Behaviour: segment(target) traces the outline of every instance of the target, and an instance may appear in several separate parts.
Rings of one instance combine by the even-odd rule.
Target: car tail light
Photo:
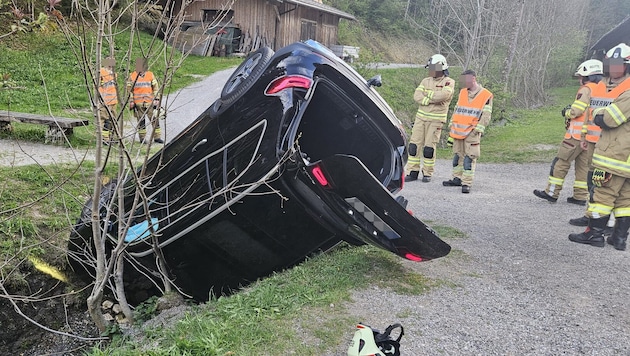
[[[330,186],[329,185],[329,183],[320,166],[318,165],[317,165],[312,168],[312,173],[315,178],[320,185],[324,187]]]
[[[420,262],[423,261],[423,258],[417,255],[410,252],[406,252],[408,253],[405,253],[404,257],[409,260],[416,262]]]
[[[293,75],[285,76],[276,79],[270,83],[265,92],[265,94],[269,95],[273,95],[286,89],[293,88],[298,88],[307,89],[311,87],[312,83],[311,79],[303,76]]]

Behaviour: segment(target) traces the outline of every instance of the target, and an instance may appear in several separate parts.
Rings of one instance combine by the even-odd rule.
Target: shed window
[[[302,41],[310,39],[317,40],[316,36],[317,30],[317,23],[312,21],[305,20],[301,20],[301,29],[300,40]]]
[[[202,9],[203,15],[202,21],[207,24],[210,24],[215,22],[222,25],[231,22],[234,17],[234,10],[212,9]]]

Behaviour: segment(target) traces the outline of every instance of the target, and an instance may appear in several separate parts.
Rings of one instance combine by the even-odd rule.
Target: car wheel
[[[245,93],[259,79],[274,53],[275,52],[268,47],[263,47],[249,55],[245,61],[237,68],[227,81],[222,90],[220,99],[223,105],[230,105]]]

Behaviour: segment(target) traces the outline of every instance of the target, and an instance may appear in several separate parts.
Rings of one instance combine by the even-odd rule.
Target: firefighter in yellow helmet
[[[115,59],[111,57],[103,59],[99,74],[100,80],[98,90],[101,102],[99,108],[99,121],[102,141],[105,145],[109,144],[112,137],[111,133],[113,130],[113,121],[117,116],[117,106],[118,102],[117,87],[117,77],[115,71]]]
[[[565,178],[574,161],[575,177],[573,188],[573,196],[567,198],[567,202],[585,206],[589,195],[588,183],[589,175],[589,168],[595,144],[599,138],[600,130],[598,126],[592,124],[589,131],[588,123],[592,121],[592,105],[599,106],[606,92],[605,86],[602,80],[603,76],[603,64],[600,60],[591,59],[580,64],[575,72],[575,76],[579,77],[581,85],[571,106],[563,109],[562,113],[567,129],[556,156],[552,161],[546,190],[533,190],[534,195],[551,202],[556,202],[562,189]]]
[[[630,87],[630,47],[624,43],[620,43],[608,51],[603,61],[605,78],[601,81],[606,85],[607,92],[602,100],[597,102],[593,107],[603,107],[607,106],[623,92]],[[587,226],[589,221],[587,214],[579,218],[570,219],[569,224],[576,226]],[[587,126],[587,131],[591,131],[595,127],[600,128],[591,122]],[[592,184],[589,178],[589,191],[592,197]],[[614,226],[614,213],[608,226]],[[593,167],[591,163],[589,176],[592,176]],[[612,227],[605,232],[609,235]]]
[[[473,181],[476,162],[480,155],[480,141],[485,129],[491,120],[493,94],[476,81],[476,73],[472,70],[466,70],[461,74],[460,83],[462,87],[459,94],[458,101],[451,119],[448,143],[453,146],[453,178],[443,182],[443,186],[461,186],[462,193],[470,193]]]
[[[443,126],[447,119],[448,109],[453,96],[455,83],[448,73],[448,65],[445,57],[440,54],[434,54],[429,60],[425,68],[429,68],[429,76],[423,79],[414,92],[414,100],[420,105],[416,115],[409,144],[407,170],[408,174],[405,178],[406,182],[417,180],[422,169],[422,182],[430,182],[434,171],[436,152],[436,146],[440,138]]]
[[[161,137],[161,129],[159,125],[159,119],[154,117],[154,109],[160,108],[159,91],[159,86],[154,74],[147,69],[147,60],[139,57],[136,61],[135,70],[130,76],[127,86],[129,92],[133,94],[129,106],[138,122],[138,133],[140,142],[145,142],[145,137],[147,133],[147,128],[146,120],[150,120],[153,130],[152,139],[157,143],[164,143]]]

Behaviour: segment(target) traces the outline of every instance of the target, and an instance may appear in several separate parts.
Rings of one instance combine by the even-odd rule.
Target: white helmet
[[[623,58],[625,63],[630,63],[630,46],[629,46],[624,43],[621,43],[616,46],[612,48],[606,53],[606,57],[607,59],[614,58]]]
[[[430,57],[427,64],[424,68],[428,68],[430,64],[441,64],[442,66],[442,70],[448,69],[448,65],[446,59],[443,55],[439,54],[434,54],[434,55]]]
[[[405,332],[401,324],[396,324],[391,325],[382,333],[369,327],[369,326],[359,323],[352,341],[348,349],[347,356],[400,356],[400,341]],[[391,332],[396,328],[400,328],[400,333],[397,339],[395,340],[390,337]]]
[[[575,76],[589,77],[590,75],[603,74],[603,63],[600,61],[595,59],[591,59],[586,61],[579,65],[574,75]]]

